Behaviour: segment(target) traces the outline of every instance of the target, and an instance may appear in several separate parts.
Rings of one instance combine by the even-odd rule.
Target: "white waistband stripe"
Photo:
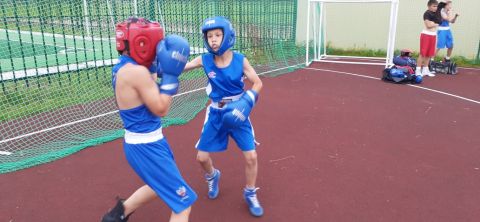
[[[436,36],[437,34],[438,33],[426,30],[423,30],[421,33],[428,35]]]
[[[242,92],[241,94],[240,94],[233,96],[227,97],[223,97],[222,100],[227,100],[236,101],[240,99],[243,94]],[[220,108],[218,102],[213,102],[212,100],[211,106],[214,108],[218,109]]]
[[[126,143],[131,144],[143,144],[148,143],[155,142],[164,138],[162,131],[162,128],[160,128],[156,130],[148,133],[139,133],[131,132],[127,130],[125,130],[125,134],[124,138]]]

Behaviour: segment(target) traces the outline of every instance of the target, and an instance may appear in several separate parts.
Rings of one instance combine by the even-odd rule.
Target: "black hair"
[[[427,4],[429,6],[436,4],[439,4],[437,0],[429,0]]]
[[[444,7],[448,4],[444,2],[440,2],[438,5],[436,13],[435,13],[437,17],[441,20],[442,20],[441,12],[443,8],[446,8]]]
[[[447,3],[443,2],[439,2],[441,3],[438,3],[438,9],[436,10],[440,10],[446,7]]]

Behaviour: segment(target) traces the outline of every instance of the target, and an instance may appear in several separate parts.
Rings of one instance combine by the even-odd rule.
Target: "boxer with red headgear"
[[[171,35],[164,38],[163,28],[157,23],[141,18],[130,18],[116,26],[117,49],[121,55],[118,64],[112,68],[112,85],[114,89],[116,101],[125,130],[124,143],[124,150],[127,161],[133,169],[146,185],[139,188],[127,200],[119,200],[114,208],[104,215],[101,222],[120,222],[127,221],[130,214],[143,205],[159,196],[171,209],[170,222],[188,222],[191,206],[197,200],[197,195],[183,179],[174,160],[173,154],[162,132],[161,117],[166,115],[172,102],[172,97],[177,91],[179,83],[178,78],[184,68],[189,56],[189,45],[186,39],[179,36]],[[163,78],[159,85],[156,81],[157,75]],[[156,71],[156,75],[152,75]]]
[[[129,19],[116,25],[116,49],[121,55],[125,50],[129,56],[139,64],[149,68],[155,57],[155,50],[158,42],[164,38],[164,31],[158,22],[151,22],[143,18],[129,18]]]

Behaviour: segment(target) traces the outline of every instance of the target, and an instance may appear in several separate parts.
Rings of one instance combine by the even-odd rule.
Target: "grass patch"
[[[346,55],[351,56],[374,57],[386,57],[386,50],[360,49],[357,48],[353,49],[349,49],[335,48],[327,47],[327,55]],[[463,56],[452,56],[452,60],[456,62],[457,66],[464,67],[480,67],[480,60],[473,58],[467,58]],[[443,56],[437,56],[434,60],[438,61],[442,60]],[[418,58],[419,54],[416,52],[414,52],[413,55],[414,58]],[[401,50],[395,50],[394,54],[399,55]]]
[[[60,51],[64,49],[63,47],[57,47],[48,45],[34,44],[26,42],[21,43],[16,41],[0,40],[0,48],[4,49],[0,55],[0,59],[9,59],[19,57],[19,58],[24,57],[29,57],[37,55],[41,55],[56,54]]]
[[[57,74],[26,78],[18,80],[12,80],[1,82],[0,101],[0,105],[2,112],[0,112],[0,122],[25,117],[66,107],[95,101],[111,97],[113,96],[110,73],[105,69],[99,69],[95,70],[84,70],[76,72]]]

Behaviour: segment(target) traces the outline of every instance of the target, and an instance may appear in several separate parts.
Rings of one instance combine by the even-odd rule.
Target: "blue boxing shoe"
[[[217,169],[215,169],[212,177],[207,174],[205,176],[206,179],[208,184],[208,195],[209,199],[215,199],[218,197],[219,191],[219,182],[221,174],[221,172]]]
[[[257,198],[256,191],[260,188],[249,189],[245,188],[244,191],[244,198],[249,208],[250,213],[254,216],[259,217],[263,215],[263,209],[259,202]]]

